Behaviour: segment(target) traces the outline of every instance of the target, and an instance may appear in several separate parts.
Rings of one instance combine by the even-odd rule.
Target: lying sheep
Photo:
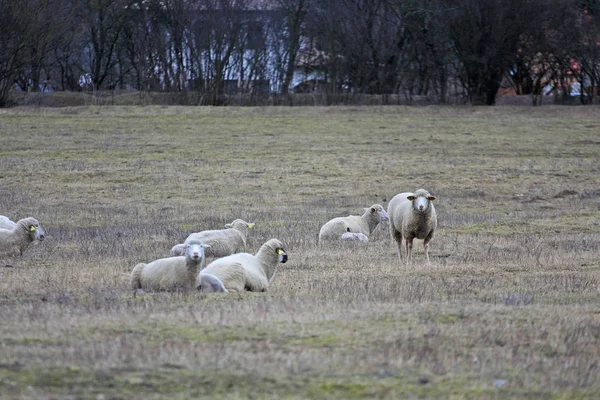
[[[245,251],[247,238],[250,229],[254,227],[255,223],[248,223],[241,219],[236,219],[230,224],[225,224],[225,229],[219,230],[208,230],[190,234],[183,244],[175,245],[170,252],[171,256],[183,255],[183,247],[189,241],[195,239],[201,240],[202,242],[211,246],[206,252],[206,257],[223,257],[228,255]]]
[[[413,239],[424,239],[425,262],[429,265],[429,244],[434,234],[437,224],[437,218],[434,205],[432,203],[436,198],[427,191],[423,189],[419,189],[413,193],[401,193],[396,195],[390,202],[388,206],[388,213],[390,220],[390,234],[397,244],[400,262],[402,263],[402,238],[405,239],[407,252],[406,263],[410,263],[413,244]]]
[[[0,257],[9,257],[22,255],[29,245],[36,240],[43,241],[45,237],[45,231],[37,219],[30,217],[19,220],[11,229],[4,229],[0,228]]]
[[[213,275],[221,280],[227,290],[236,292],[249,291],[267,291],[268,287],[274,276],[279,263],[283,263],[287,262],[287,255],[284,249],[282,242],[276,239],[271,239],[262,245],[256,255],[252,255],[248,253],[239,253],[218,259],[212,262],[202,271],[201,276],[204,274],[209,274]]]
[[[341,237],[342,241],[349,242],[357,242],[366,243],[370,240],[367,236],[362,233],[349,232],[345,232]]]
[[[16,223],[8,218],[8,217],[0,215],[0,229],[7,229],[9,230],[15,227],[16,225]]]
[[[375,204],[369,208],[365,208],[365,213],[361,216],[352,215],[345,217],[338,217],[329,221],[321,227],[318,238],[319,243],[326,240],[340,240],[345,233],[362,233],[367,239],[380,222],[384,222],[389,220],[388,215],[381,205]]]
[[[130,285],[135,294],[138,289],[156,291],[164,291],[187,290],[195,289],[201,282],[196,281],[200,278],[198,273],[203,263],[205,256],[204,252],[209,246],[198,240],[191,240],[185,246],[185,256],[181,256],[158,259],[147,264],[141,263],[136,265],[132,271],[130,277]]]
[[[200,276],[199,282],[197,282],[197,289],[202,292],[206,292],[210,293],[217,292],[228,292],[223,283],[219,278],[214,275],[200,271],[199,278]]]

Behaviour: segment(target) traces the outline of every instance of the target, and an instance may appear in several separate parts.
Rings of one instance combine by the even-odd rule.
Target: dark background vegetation
[[[36,92],[51,86],[54,91],[88,91],[92,92],[130,90],[142,93],[170,92],[172,104],[228,104],[229,93],[225,85],[227,74],[245,65],[241,86],[236,89],[244,104],[293,104],[290,85],[295,68],[324,71],[325,79],[304,90],[318,94],[321,104],[355,102],[363,96],[376,95],[384,105],[415,96],[437,103],[469,101],[473,104],[494,104],[500,85],[512,87],[516,93],[532,95],[537,104],[544,84],[553,82],[556,100],[565,102],[569,95],[568,84],[581,83],[580,103],[593,103],[600,76],[600,1],[593,0],[203,0],[0,0],[0,107],[17,101],[9,96],[14,87],[26,92]],[[268,82],[273,86],[265,90],[251,89],[252,82]],[[82,88],[81,76],[89,77],[89,84]],[[275,60],[270,69],[267,60]]]

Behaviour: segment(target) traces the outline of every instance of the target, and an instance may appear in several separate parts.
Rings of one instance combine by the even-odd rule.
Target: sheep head
[[[375,204],[369,208],[365,208],[364,210],[369,213],[373,216],[380,222],[384,222],[389,221],[389,217],[387,213],[383,207],[379,204]]]
[[[423,189],[420,189],[416,191],[411,195],[407,196],[407,199],[412,202],[414,210],[418,212],[423,213],[427,212],[430,208],[431,202],[437,198],[431,195],[430,193]]]

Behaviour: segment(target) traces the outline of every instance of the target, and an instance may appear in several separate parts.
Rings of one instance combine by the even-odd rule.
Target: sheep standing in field
[[[274,276],[279,264],[287,262],[287,255],[284,249],[282,242],[276,239],[271,239],[263,244],[255,256],[248,253],[239,253],[220,258],[212,262],[203,270],[201,274],[211,274],[221,280],[228,291],[240,292],[245,291],[267,291],[268,287]]]
[[[7,229],[9,230],[15,227],[16,225],[16,223],[8,218],[8,217],[0,215],[0,229]]]
[[[45,237],[45,231],[37,219],[30,217],[19,220],[11,229],[4,229],[0,228],[0,257],[9,257],[22,255],[29,245],[36,240],[43,241]]]
[[[164,291],[187,290],[195,289],[200,283],[196,281],[199,279],[198,273],[203,263],[205,255],[203,250],[209,246],[198,240],[191,240],[185,246],[185,256],[181,256],[158,259],[147,264],[141,263],[136,265],[131,273],[130,280],[130,285],[135,294],[138,289],[156,291]]]
[[[413,193],[406,192],[398,194],[389,202],[388,209],[388,213],[390,220],[390,232],[398,247],[399,260],[402,264],[402,239],[404,238],[406,245],[407,252],[406,261],[407,265],[411,260],[413,241],[415,238],[424,240],[424,249],[426,262],[429,266],[429,244],[434,234],[437,224],[437,218],[434,205],[432,203],[436,198],[427,191],[423,189],[419,189]]]
[[[197,239],[210,246],[206,251],[206,257],[212,257],[214,258],[227,256],[231,254],[242,252],[246,250],[246,243],[249,231],[254,227],[255,223],[249,223],[241,219],[236,219],[231,223],[225,225],[225,229],[219,230],[208,230],[190,234],[183,244],[175,245],[170,251],[171,256],[183,255],[183,246],[189,241]]]
[[[329,221],[321,227],[318,238],[319,243],[328,240],[341,240],[343,235],[347,233],[359,233],[368,239],[369,236],[380,222],[384,222],[389,220],[388,215],[381,205],[375,204],[370,207],[364,209],[365,213],[361,216],[352,215],[345,217],[338,217]]]

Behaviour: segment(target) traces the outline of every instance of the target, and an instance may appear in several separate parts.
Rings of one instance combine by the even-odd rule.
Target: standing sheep
[[[0,228],[0,257],[9,257],[22,255],[29,245],[36,240],[43,241],[45,237],[45,231],[37,219],[30,217],[19,220],[11,229],[4,229]]]
[[[407,192],[398,194],[390,201],[388,208],[388,213],[390,220],[390,234],[397,244],[400,262],[402,263],[402,238],[405,239],[407,252],[406,261],[407,265],[411,260],[413,241],[415,238],[424,240],[424,249],[426,262],[429,266],[429,243],[433,237],[437,224],[437,218],[433,202],[436,198],[427,191],[423,189],[419,189],[412,193]]]
[[[246,250],[246,243],[249,230],[254,227],[255,223],[248,223],[241,219],[236,219],[230,224],[225,224],[225,229],[219,230],[208,230],[190,234],[183,244],[176,245],[171,249],[170,256],[183,255],[183,247],[189,240],[197,239],[210,246],[206,253],[206,257],[212,257],[214,258],[227,256],[231,254],[242,252]]]
[[[319,243],[326,240],[341,240],[343,235],[347,233],[362,233],[367,239],[380,222],[384,222],[389,220],[388,215],[381,205],[375,204],[369,208],[365,208],[365,213],[361,216],[352,215],[345,217],[338,217],[329,221],[321,227],[318,238]]]
[[[240,292],[245,291],[267,291],[268,287],[274,276],[279,263],[283,263],[287,262],[287,255],[284,249],[282,242],[276,239],[271,239],[263,244],[255,256],[248,253],[239,253],[218,259],[212,262],[202,271],[201,275],[205,274],[209,274],[213,275],[221,280],[228,291]]]
[[[197,279],[200,279],[198,273],[204,261],[204,249],[210,247],[197,240],[192,240],[185,245],[185,256],[181,256],[158,259],[147,264],[141,263],[136,265],[131,273],[130,280],[130,285],[135,294],[138,289],[160,291],[191,290],[199,286]]]

